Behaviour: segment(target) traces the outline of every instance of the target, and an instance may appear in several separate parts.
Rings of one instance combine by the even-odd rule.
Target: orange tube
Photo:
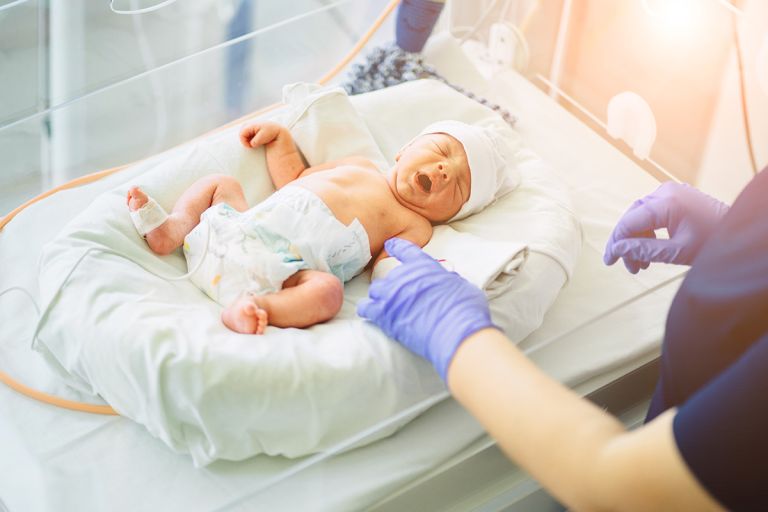
[[[33,399],[59,407],[77,411],[106,415],[119,415],[111,407],[84,403],[64,399],[36,390],[18,382],[5,373],[0,370],[0,380],[9,387],[14,390]]]
[[[18,382],[0,370],[0,380],[12,389],[35,400],[66,409],[95,414],[110,415],[119,415],[112,407],[84,403],[63,399],[34,389]],[[29,206],[50,196],[60,191],[91,183],[140,162],[126,164],[79,177],[45,192],[31,199],[12,211],[0,220],[0,231],[19,213]],[[369,29],[360,39],[349,53],[317,82],[325,84],[335,77],[361,50],[400,2],[400,0],[391,0]],[[197,137],[194,140],[213,134],[237,124],[248,118],[263,114],[278,107],[281,103],[276,103],[237,119]]]
[[[373,35],[381,26],[386,19],[399,4],[401,0],[391,0],[366,33],[360,39],[350,51],[334,68],[317,81],[324,85],[340,72],[360,51]]]

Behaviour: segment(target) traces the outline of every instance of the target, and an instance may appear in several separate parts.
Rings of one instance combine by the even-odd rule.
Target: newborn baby
[[[306,327],[335,317],[343,303],[343,283],[360,273],[375,255],[374,264],[386,256],[382,244],[391,237],[401,237],[423,247],[432,236],[432,225],[462,218],[484,208],[500,194],[515,186],[506,181],[504,142],[487,128],[476,127],[456,121],[442,121],[428,126],[395,155],[395,165],[386,176],[366,158],[351,157],[307,168],[287,129],[273,122],[258,122],[241,129],[240,142],[249,149],[265,146],[267,168],[277,192],[251,209],[246,203],[241,185],[230,175],[211,175],[198,180],[182,194],[169,215],[137,186],[129,189],[127,201],[133,222],[154,252],[165,255],[182,246],[190,269],[196,269],[190,279],[212,298],[224,306],[222,321],[229,328],[240,333],[262,334],[267,324],[282,327]]]

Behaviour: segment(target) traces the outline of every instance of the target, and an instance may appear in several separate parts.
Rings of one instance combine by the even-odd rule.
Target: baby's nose
[[[446,184],[449,180],[449,175],[445,172],[445,168],[443,164],[437,164],[429,170],[427,174],[432,183],[433,187],[439,187]]]

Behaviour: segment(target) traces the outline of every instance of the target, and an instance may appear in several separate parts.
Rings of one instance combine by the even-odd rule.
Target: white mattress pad
[[[432,368],[356,315],[356,303],[366,296],[369,276],[363,274],[346,284],[343,309],[334,320],[304,330],[269,328],[264,336],[240,335],[227,330],[220,322],[220,307],[188,281],[168,282],[152,274],[183,274],[186,270],[182,254],[156,257],[134,230],[125,207],[125,193],[130,185],[139,184],[168,210],[181,192],[199,177],[214,172],[237,176],[251,205],[272,192],[262,150],[241,149],[235,127],[126,170],[130,179],[98,197],[68,224],[43,250],[40,278],[41,298],[46,309],[36,347],[69,385],[85,393],[101,396],[117,411],[139,423],[177,452],[191,454],[196,465],[206,465],[217,459],[242,460],[261,453],[297,457],[325,449],[445,389]],[[452,225],[455,229],[491,239],[523,241],[533,253],[506,293],[496,296],[491,303],[494,319],[517,342],[536,329],[571,273],[581,246],[581,232],[564,187],[544,161],[521,146],[514,164],[522,176],[521,186],[482,213]],[[419,81],[353,98],[351,102],[339,91],[316,91],[301,85],[287,90],[288,107],[270,116],[289,126],[301,151],[311,165],[358,153],[391,166],[394,152],[432,121],[449,118],[478,123],[497,114],[436,81]],[[366,444],[394,432],[413,417],[407,417],[365,439]]]

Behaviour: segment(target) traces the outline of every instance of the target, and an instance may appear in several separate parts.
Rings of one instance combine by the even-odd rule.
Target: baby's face
[[[420,136],[400,151],[395,157],[396,163],[390,173],[389,184],[398,201],[404,206],[434,222],[439,222],[447,220],[457,213],[470,196],[471,176],[466,154],[461,143],[447,134],[436,133]]]

